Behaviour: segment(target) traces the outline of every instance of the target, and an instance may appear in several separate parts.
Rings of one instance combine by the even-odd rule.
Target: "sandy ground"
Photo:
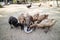
[[[27,6],[24,4],[19,5],[17,4],[10,4],[12,5],[8,5],[3,8],[0,8],[0,40],[60,40],[60,8],[54,7],[55,8],[51,7],[42,7],[34,6],[34,5],[30,8],[29,9],[25,7]],[[34,15],[36,13],[40,13],[41,15],[44,14],[49,14],[49,18],[53,18],[58,21],[56,23],[47,34],[45,32],[44,34],[44,30],[40,29],[37,29],[31,33],[28,34],[24,32],[24,31],[18,28],[19,29],[13,28],[15,29],[10,29],[10,25],[8,24],[8,20],[9,16],[13,16],[18,17],[21,13],[25,13],[23,14],[29,13],[30,15]]]

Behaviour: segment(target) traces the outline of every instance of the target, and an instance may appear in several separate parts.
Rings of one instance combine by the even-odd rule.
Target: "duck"
[[[24,30],[25,18],[24,14],[22,12],[22,14],[18,16],[18,19],[19,23],[23,25],[21,28],[23,30]]]
[[[26,7],[29,8],[32,6],[32,2],[31,4]]]
[[[40,4],[37,6],[40,7],[42,5]]]

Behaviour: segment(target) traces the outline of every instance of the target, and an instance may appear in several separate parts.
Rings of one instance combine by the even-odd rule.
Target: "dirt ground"
[[[0,40],[60,40],[60,8],[54,7],[42,7],[34,6],[28,9],[28,7],[27,9],[25,4],[17,5],[19,4],[10,4],[12,5],[8,5],[3,8],[0,8]],[[9,16],[13,16],[18,17],[21,13],[25,13],[23,14],[30,13],[28,14],[32,15],[36,13],[40,13],[41,15],[44,14],[49,14],[49,18],[54,18],[57,22],[56,23],[47,34],[43,32],[45,31],[41,29],[37,29],[31,33],[28,34],[26,33],[22,30],[18,28],[19,29],[13,28],[15,29],[10,29],[10,25],[8,24],[8,20]]]

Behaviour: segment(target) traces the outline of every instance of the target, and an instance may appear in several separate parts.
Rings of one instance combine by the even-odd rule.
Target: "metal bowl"
[[[27,33],[31,33],[34,29],[29,29],[31,30],[27,31],[28,28],[26,27],[28,26],[24,27],[24,31]]]

